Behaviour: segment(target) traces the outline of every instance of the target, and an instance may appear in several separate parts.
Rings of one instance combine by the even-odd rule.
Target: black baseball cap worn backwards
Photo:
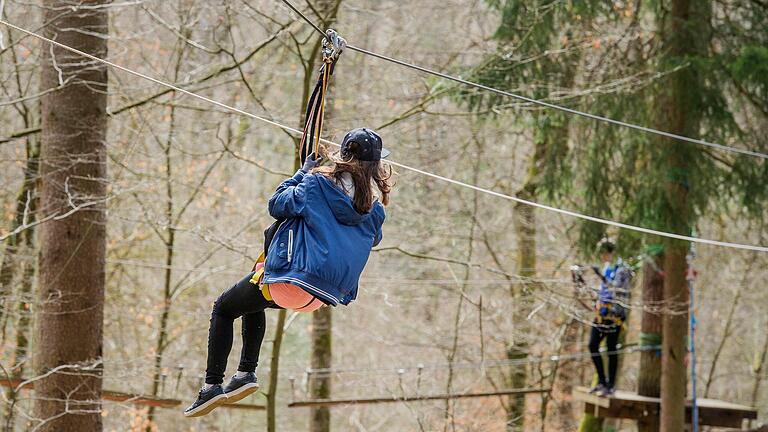
[[[348,132],[343,139],[340,152],[342,157],[346,157],[353,156],[357,159],[363,161],[377,161],[390,155],[390,151],[382,147],[382,139],[377,133],[367,128],[355,128]]]

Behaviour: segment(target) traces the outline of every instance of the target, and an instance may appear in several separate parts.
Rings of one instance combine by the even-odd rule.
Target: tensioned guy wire
[[[533,104],[602,122],[682,141],[730,152],[751,156],[763,159],[768,159],[768,154],[756,151],[727,146],[656,129],[589,113],[543,101],[498,89],[414,64],[348,44],[345,48],[408,68],[473,87]],[[295,7],[287,0],[282,0],[286,5],[317,31],[325,37],[325,32]]]
[[[692,242],[752,251],[768,252],[768,247],[764,246],[721,241],[694,237],[655,230],[591,216],[572,211],[537,203],[446,177],[400,163],[389,161],[392,165],[435,179],[486,194],[519,203],[589,221],[643,233]],[[133,70],[66,45],[12,24],[0,18],[0,23],[8,27],[61,48],[133,75],[234,112],[266,123],[296,134],[300,135],[302,131],[225,104]],[[322,142],[338,147],[339,144],[323,138]]]

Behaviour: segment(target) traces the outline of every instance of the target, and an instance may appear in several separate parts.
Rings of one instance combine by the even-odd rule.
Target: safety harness
[[[613,276],[610,281],[598,272],[603,282],[612,293],[612,298],[610,302],[597,301],[595,309],[596,317],[596,324],[603,325],[621,327],[626,319],[626,310],[624,306],[630,299],[630,290],[631,284],[634,274],[632,268],[623,263],[620,259],[613,269]]]
[[[626,310],[623,305],[627,304],[630,299],[631,289],[631,282],[634,277],[635,273],[633,269],[622,261],[615,265],[613,280],[607,280],[596,266],[591,267],[595,274],[601,279],[602,283],[607,285],[612,292],[613,296],[611,302],[603,302],[598,299],[595,305],[595,323],[602,326],[614,328],[620,328],[623,324],[626,318]],[[571,267],[572,280],[578,292],[586,293],[593,290],[588,287],[583,273],[584,267],[577,265]]]

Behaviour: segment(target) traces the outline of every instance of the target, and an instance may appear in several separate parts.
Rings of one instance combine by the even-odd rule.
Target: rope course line
[[[581,111],[502,90],[437,71],[349,44],[347,48],[353,51],[389,62],[424,73],[428,74],[465,85],[544,107],[561,111],[586,118],[665,137],[694,144],[705,146],[723,151],[736,153],[768,160],[768,154],[756,151],[727,146],[656,129]],[[287,0],[281,0],[286,5],[317,31],[325,36],[322,30]]]
[[[567,361],[585,361],[593,355],[584,349],[584,353],[576,354],[551,355],[547,357],[530,357],[526,359],[473,361],[455,363],[451,365],[444,363],[410,365],[405,367],[398,367],[392,366],[386,367],[359,368],[349,369],[341,368],[315,369],[307,368],[297,363],[290,363],[285,369],[281,368],[280,380],[289,380],[303,374],[330,374],[341,375],[346,374],[379,375],[403,374],[410,371],[419,372],[420,366],[422,372],[429,370],[438,372],[450,369],[456,370],[479,370],[483,367],[488,368],[494,368],[512,365],[518,365],[542,363],[557,363]],[[165,378],[161,377],[150,382],[161,382],[165,379],[173,379],[172,375],[177,375],[179,370],[184,371],[179,375],[180,379],[191,382],[200,382],[205,379],[203,373],[187,373],[188,369],[182,366],[167,366],[168,371]],[[644,346],[633,345],[626,348],[622,348],[609,352],[602,348],[600,354],[630,354],[647,351],[657,351],[661,349],[661,345]],[[134,368],[130,372],[113,375],[109,374],[104,375],[104,381],[123,381],[129,376],[142,376],[147,370]],[[270,370],[269,366],[259,367],[259,370],[268,374]],[[118,362],[123,365],[129,365],[133,362]],[[109,362],[114,366],[117,362]],[[149,356],[146,358],[153,358],[156,356]]]
[[[415,371],[422,370],[444,370],[449,368],[454,370],[467,369],[476,369],[480,367],[495,367],[544,363],[557,363],[565,361],[590,359],[594,356],[600,356],[606,354],[628,354],[638,352],[657,351],[661,349],[661,345],[631,345],[611,351],[602,348],[598,354],[582,351],[577,353],[515,359],[493,360],[481,362],[463,362],[450,364],[444,363],[422,364],[396,367],[378,368],[307,368],[303,373],[316,374],[331,374],[354,373],[369,374],[373,372],[383,373]]]
[[[346,406],[351,405],[391,403],[427,402],[437,400],[449,400],[473,398],[482,398],[539,393],[547,393],[551,392],[551,388],[519,388],[515,389],[498,390],[481,392],[467,392],[424,394],[402,395],[392,394],[388,396],[334,399],[328,398],[322,399],[294,400],[288,403],[288,408],[318,407],[342,405]]]
[[[399,366],[354,368],[305,368],[298,364],[291,364],[281,368],[280,379],[287,380],[303,374],[320,375],[341,375],[345,374],[378,375],[404,374],[408,372],[443,371],[451,369],[455,371],[464,370],[478,370],[482,368],[494,369],[509,366],[514,366],[534,364],[555,363],[570,361],[589,361],[594,356],[613,354],[620,355],[651,351],[657,351],[661,349],[661,345],[644,345],[628,344],[628,346],[609,351],[603,347],[598,354],[593,354],[581,348],[579,353],[542,356],[517,359],[510,359],[457,362],[452,364],[444,363],[433,363]],[[125,380],[125,375],[105,375],[104,379],[108,381]],[[205,375],[183,373],[182,377],[187,380],[197,380]],[[259,370],[266,373],[270,370],[268,366],[259,367]],[[168,369],[178,370],[178,367],[169,366]],[[140,369],[133,373],[144,373]],[[151,358],[156,356],[147,356]],[[181,369],[186,370],[183,366]]]
[[[523,199],[443,176],[393,161],[388,161],[391,165],[441,181],[514,202],[549,211],[585,220],[628,230],[680,240],[698,243],[751,251],[768,252],[768,247],[764,246],[721,241],[666,232],[600,218]],[[130,69],[48,38],[0,19],[0,24],[79,55],[166,87],[225,109],[266,123],[301,136],[302,131],[266,118],[259,116],[192,92],[150,76]],[[321,139],[322,142],[338,147],[339,144],[326,139]]]

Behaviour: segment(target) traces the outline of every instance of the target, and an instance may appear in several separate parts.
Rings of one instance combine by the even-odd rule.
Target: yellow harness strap
[[[262,294],[267,301],[273,301],[273,300],[269,291],[269,286],[268,284],[264,284],[261,286],[261,290]]]
[[[263,251],[254,265],[255,272],[249,282],[260,287],[262,294],[267,301],[273,301],[269,289],[268,284],[262,284],[261,281],[264,274],[264,266],[261,266],[257,269],[259,263],[265,263],[265,256]]]
[[[619,327],[623,326],[624,321],[615,314],[613,310],[613,304],[607,303],[599,303],[597,306],[595,311],[597,319],[597,324],[602,324],[604,319],[609,319],[614,322],[615,325]],[[600,313],[600,309],[603,307],[607,307],[609,311],[607,315],[604,318]]]

